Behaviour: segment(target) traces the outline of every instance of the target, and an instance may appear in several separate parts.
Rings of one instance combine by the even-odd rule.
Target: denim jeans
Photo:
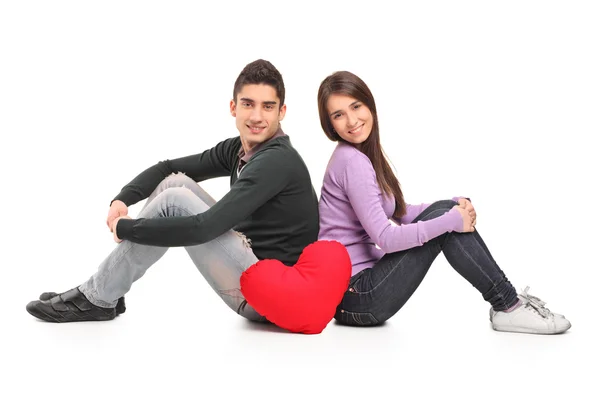
[[[245,270],[258,261],[245,237],[238,232],[229,231],[209,242],[185,248],[195,265],[213,289],[230,308],[247,319],[257,321],[265,321],[264,317],[260,316],[245,300],[240,290],[240,277]],[[101,307],[115,307],[118,299],[130,290],[133,283],[144,275],[147,270],[167,252],[168,247],[149,246],[126,241],[122,241],[116,247],[100,265],[97,272],[86,282],[79,287],[80,291],[94,304]],[[204,212],[215,203],[214,199],[189,177],[181,173],[172,175],[163,180],[149,197],[140,213],[138,218],[156,218],[180,216],[189,216]]]
[[[335,319],[344,325],[365,326],[381,324],[398,312],[419,286],[438,254],[443,252],[450,265],[476,288],[495,310],[505,310],[517,303],[517,292],[496,263],[478,232],[468,233],[446,233],[418,247],[385,255],[371,268],[364,269],[351,278],[349,287],[336,311]],[[458,204],[450,199],[433,203],[415,218],[413,222],[429,220],[440,216]]]

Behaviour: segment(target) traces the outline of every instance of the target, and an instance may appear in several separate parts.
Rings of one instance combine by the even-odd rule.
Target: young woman
[[[527,293],[528,288],[519,295],[494,260],[479,233],[475,229],[477,213],[468,198],[454,198],[429,204],[411,205],[405,203],[399,183],[384,156],[380,143],[377,113],[374,99],[367,85],[358,76],[342,70],[331,75],[321,83],[318,94],[318,105],[321,125],[328,139],[338,142],[329,162],[325,175],[319,204],[320,222],[319,240],[337,240],[347,247],[353,266],[349,287],[334,317],[342,324],[364,326],[380,324],[392,317],[406,302],[418,287],[436,257],[442,251],[452,267],[473,285],[491,305],[490,314],[493,330],[541,334],[553,334],[565,332],[572,326],[564,316],[552,313],[540,299]]]

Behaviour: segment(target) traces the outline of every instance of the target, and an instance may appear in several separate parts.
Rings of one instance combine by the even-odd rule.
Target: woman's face
[[[371,112],[365,104],[354,98],[343,94],[332,94],[327,101],[327,108],[330,120],[333,127],[340,137],[350,143],[359,144],[365,141],[369,136],[372,130],[373,124],[373,117]]]

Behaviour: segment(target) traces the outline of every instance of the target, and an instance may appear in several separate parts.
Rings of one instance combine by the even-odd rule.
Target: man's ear
[[[234,100],[231,100],[230,103],[230,112],[233,117],[236,117],[236,104]]]
[[[286,110],[287,108],[285,104],[280,108],[279,117],[279,122],[280,122],[284,119],[286,112]]]

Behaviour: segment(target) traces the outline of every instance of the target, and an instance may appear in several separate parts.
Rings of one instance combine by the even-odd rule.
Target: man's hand
[[[126,215],[125,216],[121,216],[114,219],[111,226],[110,227],[111,231],[113,234],[113,238],[116,243],[118,243],[122,242],[122,238],[121,240],[117,235],[117,225],[120,219],[130,219],[132,218]]]
[[[128,207],[123,202],[119,200],[114,200],[109,209],[108,215],[106,223],[110,230],[112,232],[116,234],[113,230],[113,224],[116,218],[127,216],[128,212]]]
[[[472,204],[468,199],[464,198],[460,198],[458,201],[459,205],[459,207],[467,211],[467,213],[471,218],[472,224],[474,227],[476,223],[476,219],[477,215],[475,210]]]

